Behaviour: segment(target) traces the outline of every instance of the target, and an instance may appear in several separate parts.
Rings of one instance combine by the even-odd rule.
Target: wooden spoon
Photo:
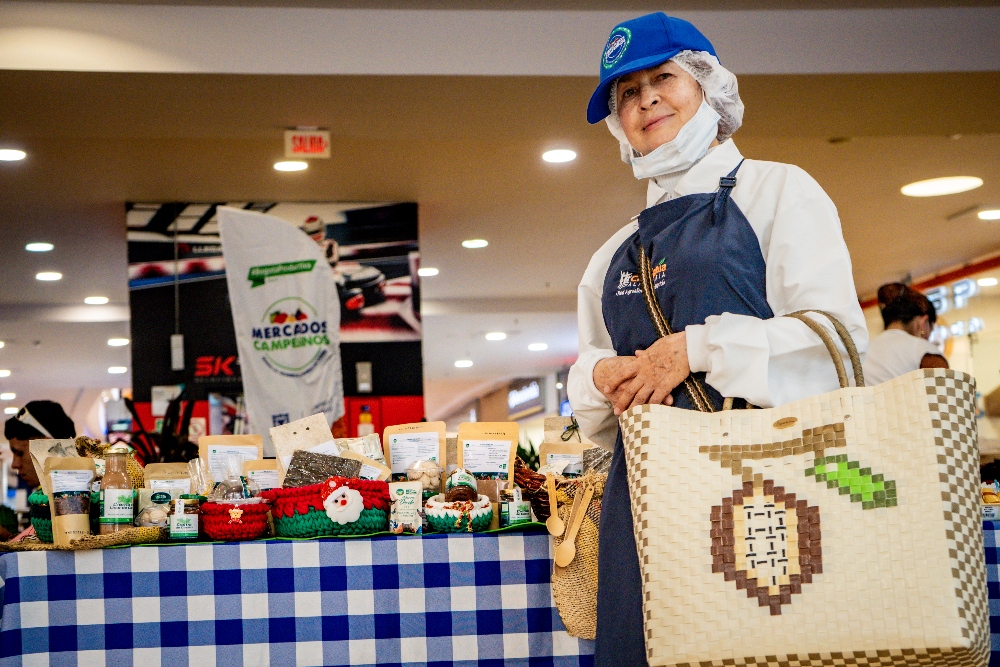
[[[575,542],[578,532],[590,503],[594,492],[593,486],[588,485],[585,490],[583,495],[583,499],[579,507],[575,510],[570,518],[570,524],[566,536],[555,552],[555,564],[561,567],[566,567],[574,560],[576,553]]]
[[[550,512],[550,516],[546,522],[546,526],[550,534],[554,536],[561,536],[565,529],[564,523],[558,514],[556,494],[556,487],[554,478],[550,473],[546,477],[546,486],[549,498]]]
[[[578,491],[574,496],[574,501],[570,509],[568,516],[569,523],[572,523],[572,519],[575,515],[580,506],[583,496],[583,494]],[[553,571],[554,570],[553,576],[558,577],[562,576],[566,568],[554,563]]]

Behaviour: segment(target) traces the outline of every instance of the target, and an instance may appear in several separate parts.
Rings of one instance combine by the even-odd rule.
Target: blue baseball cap
[[[657,12],[636,18],[619,24],[612,30],[602,54],[600,69],[600,82],[588,104],[587,119],[592,125],[609,116],[608,101],[612,82],[620,76],[662,64],[682,51],[705,51],[716,57],[714,46],[692,23]]]

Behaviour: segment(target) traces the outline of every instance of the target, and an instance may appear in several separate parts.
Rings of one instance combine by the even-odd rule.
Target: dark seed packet
[[[330,455],[317,453],[304,450],[294,452],[282,484],[283,488],[288,488],[306,486],[321,483],[334,476],[349,478],[358,478],[362,465],[361,461]]]

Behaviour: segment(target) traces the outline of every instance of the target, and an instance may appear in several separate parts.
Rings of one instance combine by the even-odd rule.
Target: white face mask
[[[717,137],[720,116],[708,103],[703,100],[697,112],[680,130],[675,139],[660,146],[644,156],[637,157],[633,154],[630,159],[635,177],[639,179],[647,179],[687,170],[707,154],[711,144]]]

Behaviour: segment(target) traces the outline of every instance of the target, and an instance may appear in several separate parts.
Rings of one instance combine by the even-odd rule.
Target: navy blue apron
[[[718,192],[688,195],[653,206],[639,215],[639,230],[620,246],[613,258],[605,280],[602,298],[603,317],[618,356],[630,356],[654,343],[659,337],[643,300],[638,274],[639,243],[645,248],[652,267],[654,289],[663,312],[674,332],[682,332],[688,325],[704,323],[707,317],[727,312],[768,319],[774,316],[766,300],[765,264],[757,236],[739,207],[730,198],[739,164],[728,176],[721,178]],[[641,576],[634,536],[621,433],[619,432],[602,501],[599,552],[599,576],[595,665],[599,667],[614,665],[646,665],[642,610]],[[674,407],[694,409],[682,385],[673,391]],[[721,408],[723,398],[714,388],[704,385],[717,410]],[[695,376],[704,381],[704,372]]]

